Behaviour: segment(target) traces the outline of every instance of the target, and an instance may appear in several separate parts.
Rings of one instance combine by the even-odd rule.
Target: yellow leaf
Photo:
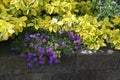
[[[17,4],[16,5],[22,10],[23,10],[27,7],[25,7],[25,3],[22,1]]]
[[[120,50],[120,41],[119,43],[115,45],[115,49]]]
[[[4,32],[3,35],[5,35],[1,37],[3,37],[3,40],[7,40],[9,36],[8,32]]]
[[[94,43],[89,45],[88,46],[89,49],[97,50],[101,47],[99,46],[101,45],[97,44]]]
[[[37,31],[39,28],[39,27],[40,26],[36,25],[34,26]]]
[[[115,17],[112,21],[114,24],[114,25],[118,25],[120,22],[120,17],[116,16]]]
[[[37,16],[37,11],[35,9],[31,9],[31,13],[33,16]]]
[[[98,50],[100,47],[100,45],[99,44],[95,44],[94,49],[94,50]]]
[[[20,18],[20,21],[26,21],[28,19],[26,18],[28,17],[24,16]]]
[[[61,21],[57,22],[58,25],[62,26],[64,23]]]
[[[23,27],[19,25],[21,24],[17,23],[16,22],[15,27],[16,31],[18,32],[22,32],[23,31]]]
[[[52,29],[53,30],[51,26],[49,28],[50,33],[51,31],[52,33]]]
[[[113,27],[113,26],[109,20],[109,18],[107,16],[105,19],[104,17],[103,24],[105,26]]]
[[[95,17],[94,19],[93,17],[93,25],[96,27],[100,26],[100,24]]]
[[[11,0],[2,0],[3,2],[3,3],[7,5]]]
[[[54,31],[56,34],[57,30],[57,26],[56,25],[53,29],[53,33]]]
[[[34,26],[34,23],[30,23],[26,25],[29,27]]]
[[[12,34],[16,31],[13,30],[8,30],[9,33]]]
[[[76,29],[75,27],[75,32],[80,32],[80,28],[78,26]]]
[[[6,40],[15,32],[14,29],[14,25],[10,23],[3,20],[0,20],[0,40]]]
[[[37,0],[36,0],[32,6],[35,8],[37,8],[39,4]]]

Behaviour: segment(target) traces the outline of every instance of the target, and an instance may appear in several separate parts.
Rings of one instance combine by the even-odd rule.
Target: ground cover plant
[[[32,67],[32,65],[35,61],[36,62],[39,64],[46,64],[44,63],[52,64],[59,63],[60,61],[61,55],[63,54],[69,56],[75,54],[75,51],[79,48],[81,47],[81,43],[82,43],[81,37],[76,35],[77,34],[73,34],[71,31],[65,32],[67,31],[61,31],[61,32],[56,34],[52,33],[48,32],[50,31],[39,30],[37,31],[29,32],[29,33],[26,31],[25,30],[23,35],[23,33],[19,34],[21,36],[17,36],[17,40],[16,38],[14,42],[13,40],[13,45],[11,49],[13,51],[17,53],[21,53],[20,54],[21,57],[25,57],[26,59],[27,65],[30,67]]]

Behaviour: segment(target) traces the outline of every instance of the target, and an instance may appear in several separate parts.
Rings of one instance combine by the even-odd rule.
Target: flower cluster
[[[31,34],[25,33],[27,34],[24,34],[23,38],[19,38],[22,39],[22,42],[19,42],[19,44],[15,44],[12,46],[15,48],[11,50],[14,50],[20,53],[21,53],[20,55],[21,57],[25,57],[26,59],[27,65],[30,67],[34,66],[33,65],[33,63],[44,64],[46,63],[51,64],[59,63],[60,62],[61,54],[63,54],[70,55],[74,53],[74,51],[78,49],[81,43],[81,37],[76,35],[77,34],[74,34],[70,31],[66,32],[64,31],[63,33],[63,30],[61,34],[57,33],[58,34],[52,33],[48,33],[50,32],[44,33],[40,32]],[[16,43],[18,41],[17,39]],[[14,46],[14,45],[18,45],[16,46]],[[14,40],[13,43],[15,42]]]

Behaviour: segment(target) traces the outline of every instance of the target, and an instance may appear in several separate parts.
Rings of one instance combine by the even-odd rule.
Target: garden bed
[[[58,80],[120,80],[120,5],[118,0],[0,0],[0,80]]]

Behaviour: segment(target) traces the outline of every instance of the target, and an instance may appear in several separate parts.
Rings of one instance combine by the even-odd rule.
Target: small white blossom
[[[56,18],[52,18],[52,20],[54,23],[58,22],[58,19]]]

